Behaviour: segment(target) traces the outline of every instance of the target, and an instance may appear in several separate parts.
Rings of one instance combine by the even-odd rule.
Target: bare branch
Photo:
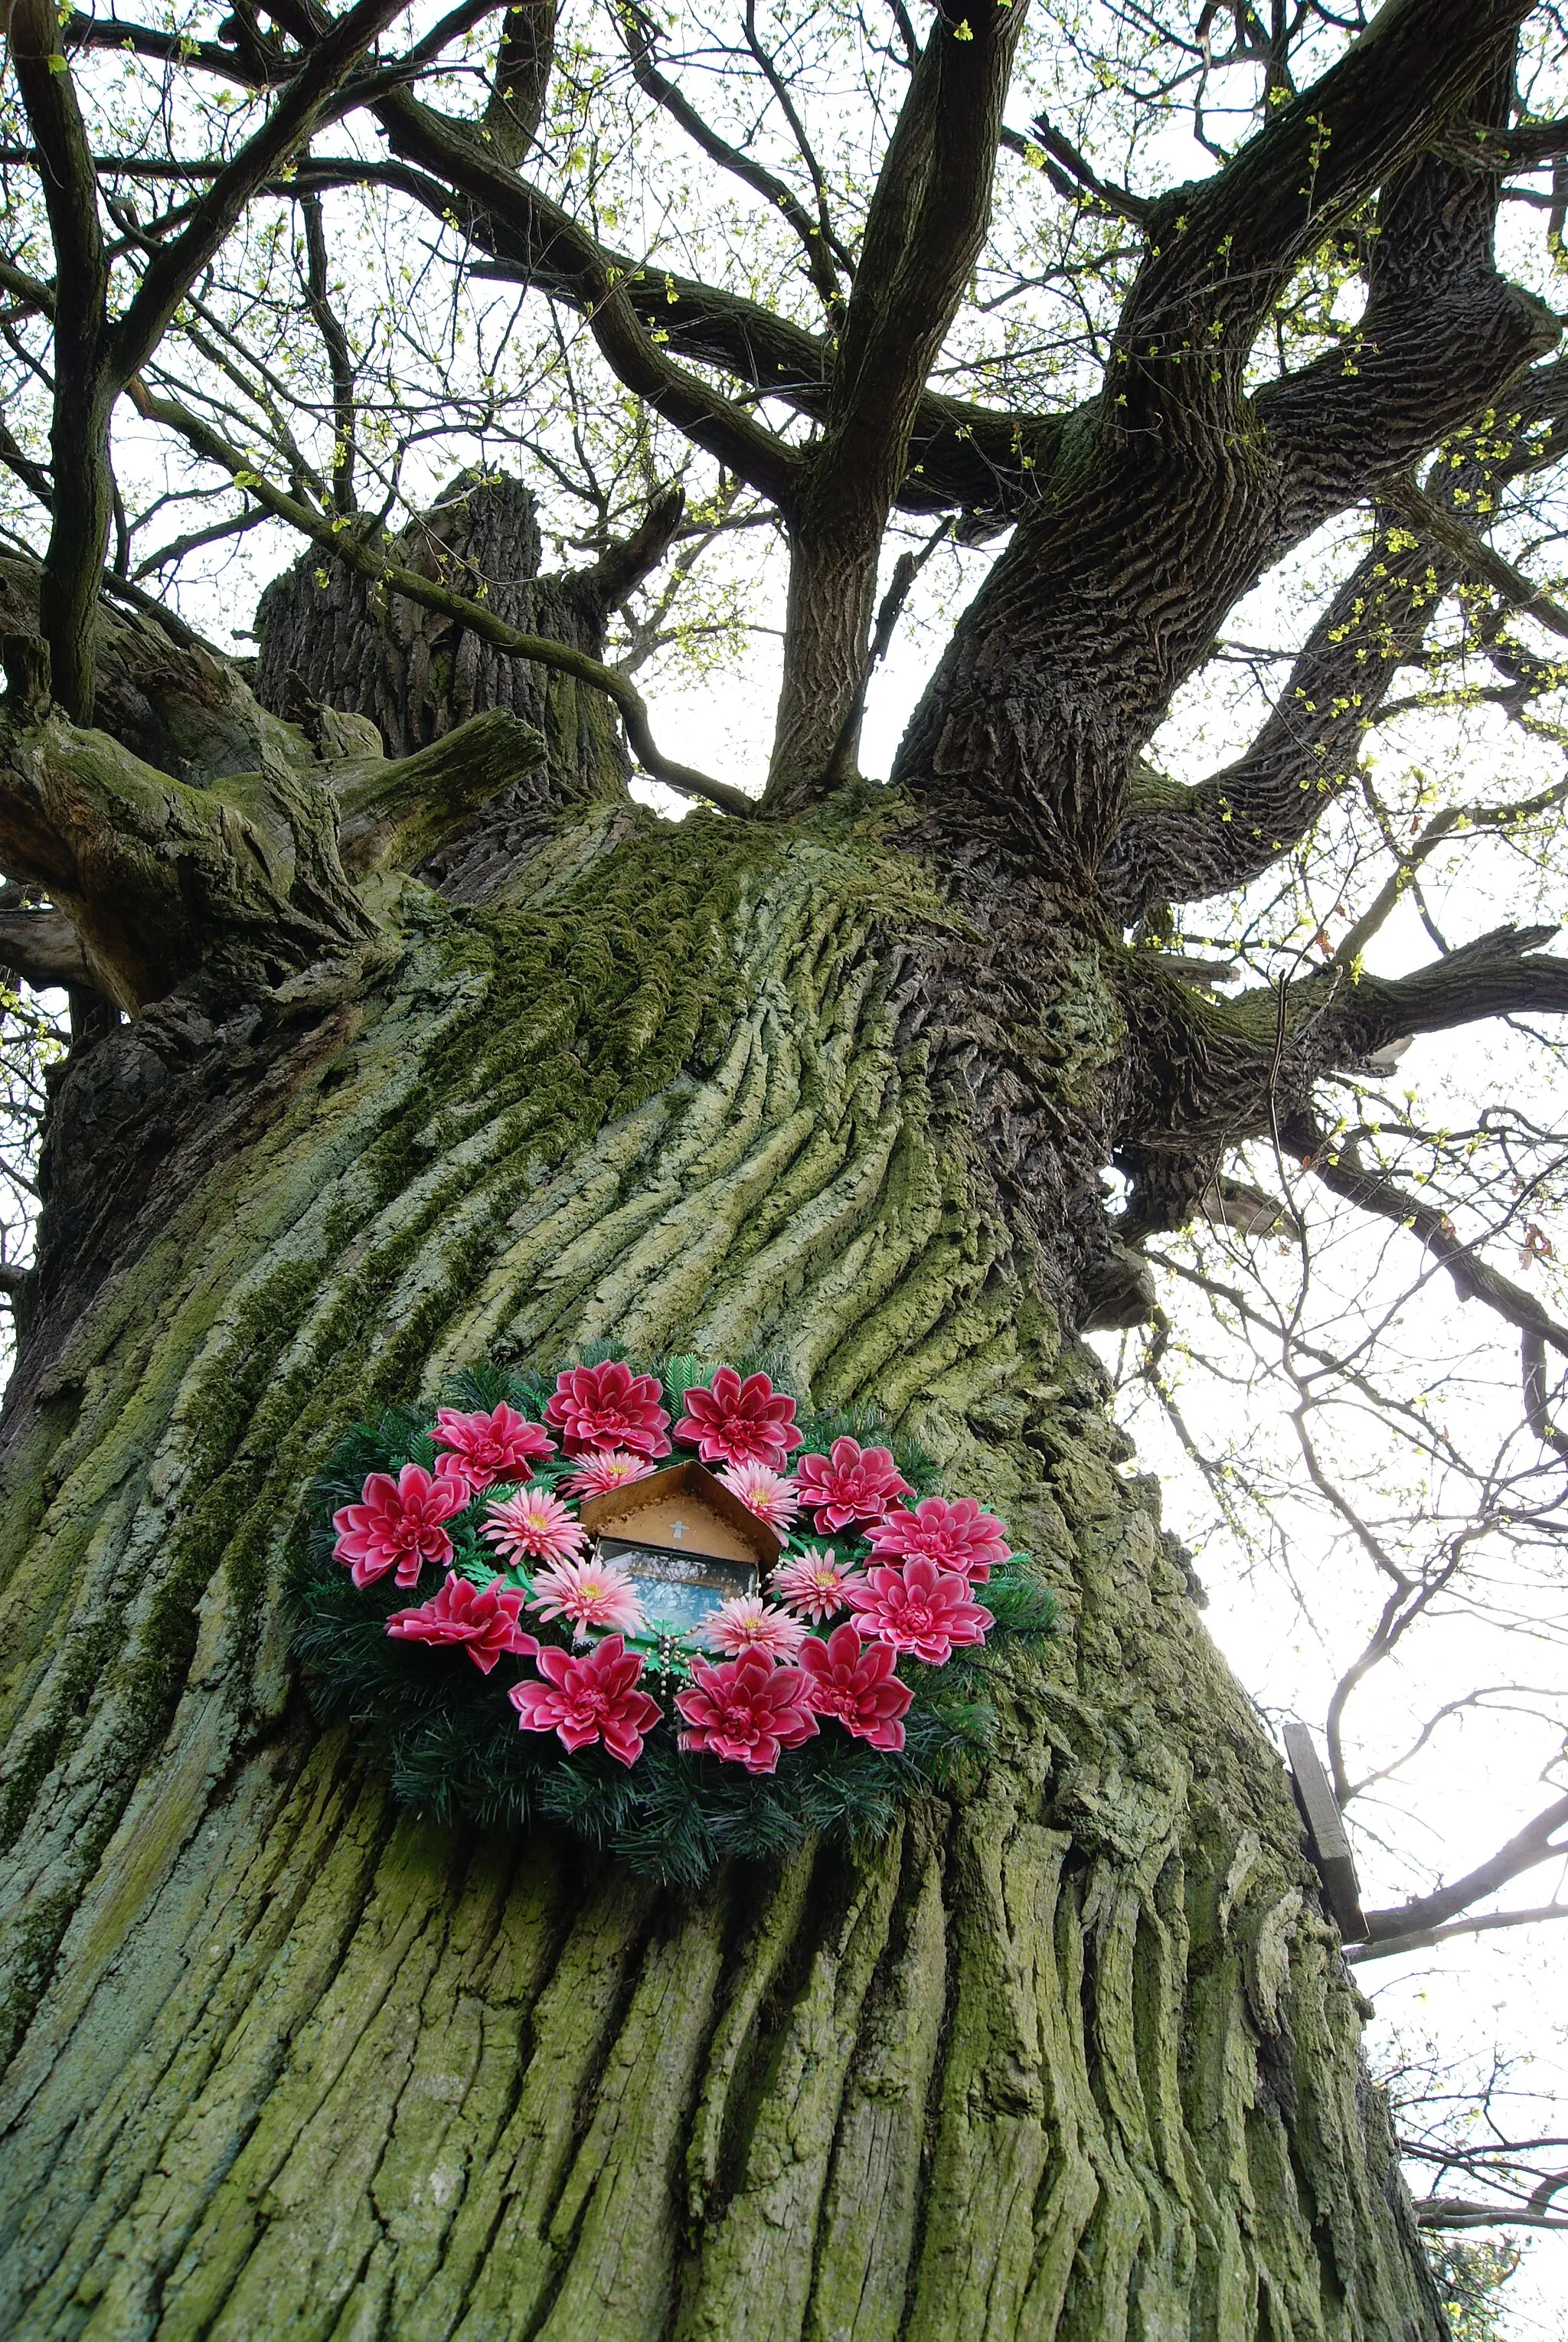
[[[704,799],[742,818],[754,815],[754,801],[741,791],[664,756],[653,739],[644,702],[627,676],[554,638],[526,635],[499,620],[484,605],[385,559],[364,532],[335,524],[257,475],[243,454],[178,403],[143,392],[135,402],[143,414],[176,432],[198,453],[245,484],[258,503],[364,575],[375,580],[388,591],[448,616],[512,655],[574,676],[605,694],[620,710],[633,751],[646,771],[680,793]]]
[[[1393,1937],[1380,1941],[1364,1943],[1348,1949],[1345,1956],[1348,1961],[1359,1964],[1433,1947],[1451,1939],[1568,1917],[1568,1904],[1554,1903],[1526,1910],[1483,1915],[1475,1918]]]
[[[1452,1884],[1399,1907],[1368,1913],[1366,1944],[1389,1943],[1441,1926],[1495,1893],[1514,1877],[1547,1861],[1568,1854],[1568,1840],[1558,1835],[1568,1827],[1568,1795],[1553,1801],[1484,1862]]]

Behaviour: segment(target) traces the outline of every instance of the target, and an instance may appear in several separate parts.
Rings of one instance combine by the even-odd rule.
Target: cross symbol
[[[671,1534],[674,1540],[679,1541],[685,1532],[686,1525],[682,1520],[676,1520],[672,1525]]]

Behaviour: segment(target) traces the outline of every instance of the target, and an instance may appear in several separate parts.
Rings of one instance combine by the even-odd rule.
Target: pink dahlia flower
[[[545,1681],[528,1681],[512,1687],[507,1696],[518,1710],[521,1730],[554,1731],[567,1749],[574,1752],[599,1740],[624,1766],[634,1764],[642,1751],[644,1736],[659,1719],[662,1712],[655,1698],[634,1688],[643,1668],[641,1657],[626,1655],[622,1638],[613,1634],[580,1657],[551,1646],[539,1649],[536,1663]]]
[[[479,1492],[499,1480],[527,1480],[534,1462],[554,1453],[554,1443],[544,1431],[504,1401],[490,1413],[460,1411],[447,1406],[438,1410],[433,1436],[437,1446],[450,1451],[454,1460],[460,1463],[471,1490]]]
[[[800,1508],[793,1481],[763,1463],[749,1462],[728,1466],[717,1477],[754,1516],[774,1529],[787,1530]]]
[[[805,1696],[806,1678],[796,1666],[774,1666],[761,1656],[754,1655],[716,1663],[694,1659],[690,1686],[677,1696],[675,1705],[687,1728],[680,1734],[680,1746],[693,1751],[707,1751],[755,1773],[773,1773],[783,1749],[795,1747],[819,1729]]]
[[[792,1611],[815,1624],[846,1606],[850,1587],[864,1584],[863,1574],[839,1562],[832,1546],[824,1551],[814,1547],[784,1563],[773,1574],[768,1591]]]
[[[565,1561],[580,1554],[587,1543],[587,1534],[564,1504],[551,1492],[532,1485],[511,1497],[491,1504],[478,1534],[504,1558],[513,1562],[524,1557],[550,1565]]]
[[[992,1569],[1011,1558],[1002,1521],[984,1511],[974,1498],[963,1497],[953,1503],[934,1496],[922,1501],[912,1509],[893,1510],[873,1531],[871,1540],[873,1556],[926,1557],[942,1569],[957,1572],[973,1583],[984,1583]]]
[[[846,1599],[857,1616],[850,1622],[859,1635],[909,1652],[934,1667],[946,1664],[954,1648],[981,1643],[994,1622],[993,1614],[970,1600],[969,1580],[958,1573],[943,1571],[928,1558],[917,1556],[906,1561],[901,1569],[887,1566],[870,1567],[864,1585],[851,1589]]]
[[[488,1674],[502,1656],[531,1656],[539,1650],[537,1639],[522,1629],[518,1616],[524,1599],[522,1590],[492,1584],[481,1588],[455,1573],[447,1577],[436,1596],[419,1606],[393,1613],[385,1627],[390,1636],[439,1645],[462,1645],[481,1671]]]
[[[644,1456],[622,1447],[584,1454],[578,1467],[564,1483],[569,1494],[581,1497],[597,1496],[651,1476],[654,1466]]]
[[[721,1462],[734,1466],[756,1462],[774,1469],[786,1460],[790,1450],[804,1445],[804,1436],[794,1427],[794,1398],[776,1391],[766,1374],[754,1373],[744,1381],[733,1367],[724,1366],[715,1371],[709,1387],[687,1389],[684,1395],[685,1412],[674,1426],[675,1441],[696,1446],[704,1463]]]
[[[898,1496],[913,1496],[913,1488],[900,1476],[890,1451],[880,1446],[863,1450],[852,1437],[843,1436],[834,1441],[828,1456],[810,1453],[796,1460],[795,1483],[800,1500],[813,1512],[818,1530],[836,1531],[855,1523],[878,1522]]]
[[[706,1646],[734,1658],[754,1653],[781,1661],[792,1657],[804,1637],[805,1628],[785,1611],[771,1606],[756,1596],[732,1598],[719,1606],[704,1622],[700,1637]]]
[[[668,1414],[659,1403],[661,1386],[652,1375],[634,1375],[624,1363],[613,1362],[594,1366],[580,1366],[563,1373],[544,1410],[547,1422],[562,1433],[564,1450],[573,1456],[594,1449],[630,1448],[647,1456],[661,1456],[669,1453]]]
[[[564,1558],[536,1573],[530,1607],[538,1609],[546,1621],[563,1617],[572,1620],[576,1641],[585,1640],[587,1626],[611,1627],[625,1632],[636,1632],[644,1624],[644,1609],[628,1573],[615,1565]]]
[[[876,1747],[896,1753],[905,1745],[903,1717],[914,1696],[910,1688],[895,1679],[895,1650],[886,1642],[863,1643],[854,1627],[848,1624],[837,1627],[825,1642],[814,1636],[802,1644],[798,1658],[806,1680],[808,1700],[816,1715],[834,1717],[852,1734]]]
[[[413,1463],[403,1466],[395,1480],[385,1473],[371,1473],[364,1483],[361,1502],[341,1508],[334,1516],[335,1558],[350,1566],[355,1586],[365,1587],[394,1569],[397,1586],[415,1586],[423,1563],[450,1564],[454,1548],[444,1524],[466,1506],[469,1493],[462,1478],[429,1473]]]

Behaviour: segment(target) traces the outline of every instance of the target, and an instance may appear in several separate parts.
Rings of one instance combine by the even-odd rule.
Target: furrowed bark
[[[0,2300],[15,2336],[547,2336],[554,2342],[747,2337],[984,2342],[1151,2330],[1434,2342],[1443,2330],[1381,2107],[1360,2075],[1358,2005],[1320,1907],[1281,1766],[1203,1634],[1148,1481],[1124,1477],[1099,1369],[1063,1328],[1047,1275],[1061,1227],[974,1134],[1010,1011],[918,864],[890,847],[878,798],[764,829],[698,816],[677,831],[589,803],[484,906],[404,897],[397,959],[314,1013],[265,993],[225,1026],[196,981],[74,1063],[49,1143],[47,1235],[5,1422],[5,2007],[15,2045],[0,2100]],[[726,1873],[700,1895],[663,1895],[559,1842],[447,1833],[398,1816],[340,1739],[308,1728],[285,1661],[278,1576],[302,1483],[341,1426],[487,1347],[547,1356],[603,1334],[642,1347],[774,1343],[821,1399],[877,1398],[1026,1535],[1064,1604],[1063,1636],[1000,1690],[998,1756],[967,1794],[916,1800],[884,1847]],[[1061,1127],[1088,1114],[1120,1046],[1098,959],[1081,947],[1057,963],[1054,1056],[1030,1059],[1037,1111]]]

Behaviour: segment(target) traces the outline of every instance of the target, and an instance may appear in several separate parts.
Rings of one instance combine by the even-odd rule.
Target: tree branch
[[[355,374],[347,335],[329,300],[325,232],[319,193],[307,192],[299,199],[306,247],[306,301],[326,352],[333,391],[334,434],[333,502],[335,512],[345,515],[355,509],[354,477],[355,456]]]
[[[799,466],[793,450],[736,405],[667,355],[631,296],[630,281],[641,273],[633,264],[619,265],[562,209],[529,188],[486,153],[470,127],[434,112],[400,88],[383,98],[375,109],[394,151],[435,175],[440,184],[439,215],[448,217],[455,192],[470,213],[469,234],[476,216],[504,222],[523,265],[524,281],[534,282],[543,264],[550,279],[570,288],[573,302],[587,318],[599,347],[619,379],[690,438],[782,507],[788,505]]]
[[[22,909],[0,912],[0,962],[38,989],[74,986],[96,988],[96,978],[70,920],[58,911]]]
[[[1532,2209],[1443,2197],[1430,2197],[1415,2203],[1416,2224],[1423,2230],[1443,2231],[1510,2226],[1553,2231],[1568,2231],[1568,2217]]]
[[[1371,25],[1311,88],[1291,101],[1210,180],[1163,197],[1151,225],[1151,251],[1117,327],[1113,375],[1125,430],[1135,435],[1172,401],[1207,408],[1209,381],[1233,398],[1255,332],[1301,260],[1360,202],[1416,153],[1431,126],[1469,94],[1527,16],[1532,0],[1386,0]],[[1206,346],[1196,352],[1191,335],[1201,315]]]
[[[52,653],[54,688],[64,704],[85,721],[90,720],[93,696],[92,623],[113,506],[105,444],[114,395],[103,363],[109,278],[91,148],[62,47],[52,0],[14,0],[8,29],[13,65],[40,159],[40,176],[56,265],[52,302],[55,385],[51,428],[53,524],[40,591],[39,625]]]
[[[1024,7],[990,0],[940,0],[870,202],[856,279],[833,371],[824,431],[789,508],[791,559],[783,676],[768,800],[781,810],[797,810],[828,783],[862,686],[880,544],[909,459],[910,441],[924,385],[981,247],[990,215],[996,150]]]
[[[835,330],[843,323],[844,296],[828,237],[785,181],[714,132],[654,61],[659,27],[635,0],[627,0],[616,12],[616,22],[638,86],[659,105],[705,155],[764,199],[793,230],[802,247],[807,277],[818,294]]]
[[[103,734],[75,729],[55,717],[24,729],[0,712],[0,864],[24,882],[43,886],[67,915],[81,945],[93,986],[133,1014],[217,954],[269,977],[365,945],[377,930],[346,880],[336,851],[336,820],[325,790],[281,768],[218,778],[200,788],[185,786],[139,760]]]
[[[275,104],[267,120],[219,172],[185,230],[151,255],[131,304],[112,330],[112,364],[116,391],[148,361],[190,285],[223,244],[253,195],[308,136],[325,105],[382,30],[407,5],[407,0],[355,0],[355,5],[324,31]]]
[[[741,818],[754,816],[756,804],[742,791],[664,756],[653,739],[644,702],[628,678],[585,654],[553,638],[527,635],[506,625],[480,603],[386,559],[363,532],[336,524],[260,477],[243,455],[207,425],[175,401],[141,391],[136,400],[140,413],[176,432],[197,453],[226,471],[273,514],[391,593],[444,615],[512,655],[571,676],[605,694],[620,710],[633,752],[646,772],[683,794],[704,799]]]
[[[557,14],[556,0],[514,0],[504,17],[492,91],[484,110],[484,128],[496,153],[509,167],[515,168],[534,142],[543,115],[554,57]]]
[[[1511,1879],[1547,1861],[1568,1854],[1568,1842],[1557,1835],[1568,1827],[1568,1797],[1564,1795],[1542,1810],[1492,1857],[1453,1884],[1399,1907],[1368,1913],[1365,1944],[1393,1944],[1394,1940],[1437,1927],[1504,1887]]]
[[[1376,1942],[1366,1942],[1346,1950],[1345,1957],[1351,1963],[1361,1964],[1433,1947],[1454,1938],[1568,1917],[1568,1904],[1555,1903],[1525,1910],[1492,1914],[1411,1933],[1402,1933]]]

